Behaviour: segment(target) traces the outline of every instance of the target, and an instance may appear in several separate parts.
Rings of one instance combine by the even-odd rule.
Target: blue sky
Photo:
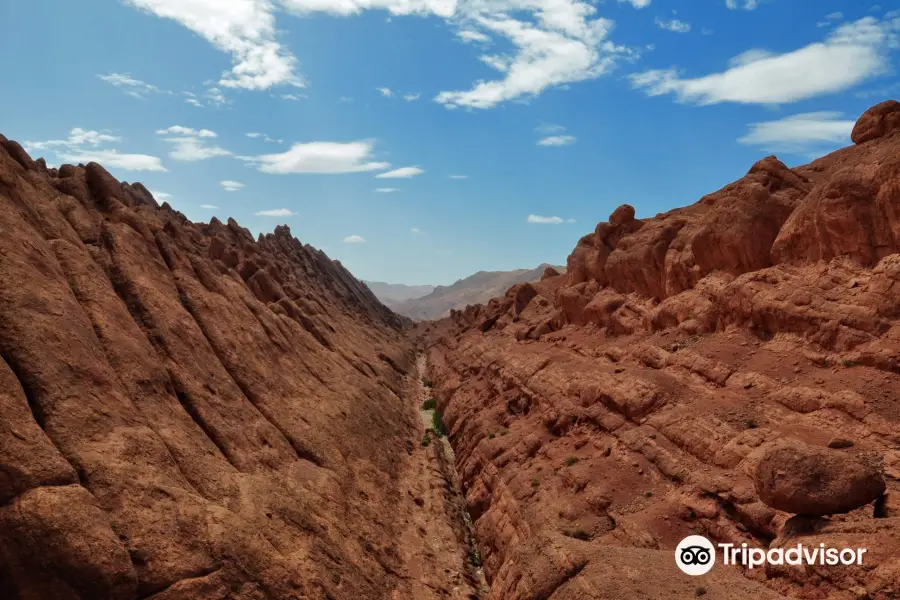
[[[447,284],[476,271],[533,267],[542,262],[563,263],[576,242],[621,203],[631,203],[643,217],[690,203],[744,174],[755,160],[773,153],[792,166],[848,143],[853,121],[871,104],[900,95],[896,69],[900,43],[900,3],[826,0],[476,0],[278,0],[34,0],[0,5],[0,52],[4,57],[0,131],[54,165],[96,159],[122,180],[141,182],[194,221],[232,217],[258,234],[286,222],[297,237],[339,259],[360,278],[410,284]]]

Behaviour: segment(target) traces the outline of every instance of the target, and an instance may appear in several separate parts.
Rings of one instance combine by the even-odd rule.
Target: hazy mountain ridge
[[[533,269],[521,269],[510,271],[480,271],[466,278],[458,280],[449,286],[436,286],[430,294],[400,302],[393,302],[384,298],[374,289],[372,290],[380,300],[397,313],[419,320],[428,320],[448,316],[451,309],[464,309],[467,305],[484,303],[497,296],[502,296],[512,285],[539,280],[547,267],[552,267],[561,273],[565,273],[565,267],[550,265],[545,263]]]
[[[394,284],[390,283],[364,280],[363,281],[381,302],[389,307],[405,301],[423,297],[431,293],[437,287],[432,285],[416,285]]]

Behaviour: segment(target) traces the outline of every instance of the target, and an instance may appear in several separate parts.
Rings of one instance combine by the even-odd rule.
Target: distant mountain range
[[[448,316],[451,309],[461,309],[470,304],[486,303],[492,298],[503,295],[514,284],[539,280],[546,267],[551,266],[561,273],[565,273],[565,267],[543,264],[533,269],[522,269],[511,271],[480,271],[449,286],[407,286],[400,284],[390,284],[379,282],[365,282],[378,299],[395,312],[419,320],[430,320]]]
[[[381,282],[363,281],[381,302],[390,308],[394,304],[413,299],[420,298],[429,294],[435,289],[435,286],[429,285],[422,285],[412,286],[401,284],[393,284]]]

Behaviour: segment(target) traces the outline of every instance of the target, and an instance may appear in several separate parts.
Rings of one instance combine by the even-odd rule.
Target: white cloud
[[[577,222],[576,219],[572,218],[568,218],[567,220],[566,218],[566,223],[573,224]]]
[[[665,20],[658,17],[655,20],[656,25],[662,29],[678,33],[686,33],[690,31],[691,27],[690,23],[684,22],[678,19]]]
[[[273,86],[286,84],[302,86],[303,82],[295,72],[298,60],[277,41],[274,14],[274,4],[267,0],[124,0],[128,4],[159,17],[173,20],[198,34],[218,49],[231,55],[233,64],[231,71],[224,74],[219,82],[220,86],[254,90],[267,89]]]
[[[418,235],[420,235],[424,234],[424,232],[418,228],[416,227],[414,227],[410,229],[411,233]]]
[[[141,171],[154,171],[163,172],[167,170],[163,165],[159,157],[140,154],[123,154],[114,149],[106,150],[86,150],[75,148],[58,153],[59,158],[63,161],[70,163],[83,163],[96,162],[107,168],[119,168],[124,170]]]
[[[349,16],[368,10],[386,10],[392,16],[410,15],[439,17],[455,30],[463,42],[489,43],[494,36],[506,38],[512,47],[503,79],[486,82],[477,80],[469,91],[442,91],[435,99],[447,107],[489,108],[507,101],[515,101],[537,95],[546,89],[595,78],[610,71],[621,58],[632,58],[637,54],[607,40],[613,22],[598,16],[593,0],[194,0],[123,0],[128,4],[160,17],[173,20],[195,32],[218,49],[232,56],[232,70],[224,74],[217,85],[257,90],[282,85],[305,85],[297,71],[299,62],[279,40],[275,15],[279,8],[303,16],[315,13]],[[650,0],[627,0],[633,7],[642,8],[650,5]]]
[[[205,160],[217,157],[232,156],[231,152],[220,147],[208,144],[198,137],[171,137],[164,140],[171,143],[175,146],[170,154],[173,159],[186,162],[193,162]]]
[[[176,125],[165,129],[156,130],[156,134],[161,135],[172,135],[187,136],[211,138],[217,137],[216,133],[207,129],[196,130],[191,128]]]
[[[392,193],[400,191],[398,188],[377,188],[374,192],[381,193]]]
[[[265,210],[254,213],[256,217],[257,216],[278,217],[289,217],[295,214],[289,209],[282,208],[278,209]]]
[[[844,16],[842,12],[833,12],[825,16],[825,19],[830,20],[840,20],[844,18]]]
[[[651,4],[651,0],[618,0],[619,3],[629,3],[638,9],[645,8]]]
[[[263,133],[253,132],[251,133],[245,133],[246,137],[253,139],[261,139],[266,142],[282,144],[283,140],[271,138],[271,137]]]
[[[220,208],[218,206],[209,204],[203,204],[199,206],[201,207],[199,208],[208,209],[212,209],[212,210]]]
[[[342,96],[339,99],[339,101],[348,103],[352,103],[353,102],[353,98],[352,97]]]
[[[189,97],[185,99],[185,102],[193,106],[203,108],[204,106],[201,102],[196,99],[196,98]]]
[[[355,244],[366,243],[366,240],[362,236],[356,235],[351,235],[344,238],[343,241],[345,243],[350,243]]]
[[[458,180],[467,179],[468,177],[468,175],[450,175],[449,178],[452,179]]]
[[[855,22],[839,26],[824,42],[814,43],[794,51],[779,55],[765,53],[754,56],[747,53],[738,56],[735,63],[726,71],[696,78],[683,78],[673,69],[647,71],[630,76],[633,87],[645,90],[649,96],[674,94],[679,101],[706,105],[728,102],[756,104],[778,104],[794,102],[824,94],[843,91],[875,76],[885,73],[889,66],[887,49],[897,45],[900,20],[880,22],[872,17],[866,17]]]
[[[550,217],[531,214],[527,218],[527,223],[538,224],[560,224],[564,222],[563,219],[557,216],[550,216]]]
[[[478,57],[482,62],[491,68],[501,72],[507,72],[509,69],[511,58],[507,56],[495,55],[483,55]]]
[[[570,135],[559,135],[555,136],[550,136],[540,139],[536,144],[540,146],[564,146],[569,145],[575,142],[576,138]]]
[[[225,191],[233,192],[238,191],[244,188],[246,186],[243,183],[231,180],[224,180],[219,183]]]
[[[774,56],[772,52],[762,49],[750,49],[729,59],[729,66],[733,68],[753,63]]]
[[[755,10],[758,6],[758,0],[725,0],[726,7],[732,10],[736,10],[740,9],[747,10]]]
[[[348,143],[326,142],[296,143],[290,149],[282,153],[240,158],[256,165],[261,172],[277,174],[301,173],[336,174],[379,170],[391,167],[389,162],[372,161],[374,142],[370,140],[363,140]]]
[[[171,198],[171,194],[159,191],[149,190],[151,194],[155,199],[160,200],[165,200],[169,198]]]
[[[596,78],[611,70],[619,58],[633,56],[632,50],[615,45],[607,39],[613,22],[603,18],[594,18],[597,9],[591,4],[580,0],[508,0],[497,6],[476,4],[469,22],[488,32],[507,38],[514,48],[512,55],[484,57],[480,59],[506,75],[503,79],[488,81],[477,81],[469,91],[442,91],[434,99],[448,108],[462,107],[488,109],[507,101],[521,100],[538,95],[548,88]],[[536,22],[527,21],[500,11],[529,11],[534,13]]]
[[[123,138],[92,130],[85,130],[81,128],[73,128],[68,138],[38,142],[26,141],[23,145],[30,153],[46,151],[53,152],[62,162],[73,163],[82,163],[97,162],[108,168],[119,168],[124,170],[143,171],[167,171],[158,157],[141,154],[123,154],[114,149],[102,149],[97,147],[105,144],[115,142],[121,142]]]
[[[282,99],[292,101],[299,101],[306,97],[301,95],[295,94],[283,94],[281,97]]]
[[[230,101],[225,97],[223,93],[218,87],[213,87],[208,89],[205,96],[212,105],[219,106],[230,104]]]
[[[456,35],[463,41],[469,43],[469,42],[486,43],[491,41],[491,38],[487,35],[479,31],[471,29],[462,29],[457,31]]]
[[[410,102],[417,100],[421,97],[421,93],[408,93],[403,96],[403,97],[405,101]]]
[[[173,159],[181,161],[192,162],[223,156],[231,156],[231,152],[215,145],[209,144],[206,140],[218,137],[216,133],[207,129],[195,129],[178,125],[174,125],[168,128],[156,130],[156,134],[164,136],[168,135],[175,136],[163,138],[174,146],[170,155]]]
[[[548,135],[560,133],[566,130],[566,127],[557,124],[547,123],[542,123],[535,128],[536,132],[543,135]]]
[[[750,124],[748,133],[737,141],[743,144],[761,147],[769,151],[807,154],[819,149],[849,144],[851,131],[855,123],[854,120],[842,119],[842,114],[837,112],[816,112],[792,115],[782,119]]]
[[[132,77],[130,74],[116,73],[111,73],[104,75],[97,75],[98,78],[118,88],[122,88],[127,95],[137,98],[143,99],[145,94],[154,93],[171,93],[160,89],[156,86]]]
[[[376,178],[384,179],[385,178],[401,178],[405,179],[414,177],[424,173],[424,170],[416,166],[411,167],[404,167],[376,175]]]
[[[384,97],[392,97],[393,93],[391,89],[384,87],[380,87],[375,89],[380,92]]]

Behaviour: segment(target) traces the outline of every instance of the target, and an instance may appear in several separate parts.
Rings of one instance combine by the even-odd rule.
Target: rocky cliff
[[[746,176],[690,206],[640,220],[631,206],[622,206],[579,241],[568,261],[568,274],[516,286],[486,305],[470,306],[439,323],[421,326],[439,407],[447,425],[495,600],[695,597],[729,598],[900,599],[900,247],[900,103],[889,101],[867,110],[852,132],[854,145],[792,170],[772,155],[754,164]],[[797,545],[868,548],[863,565],[835,567],[716,567],[708,577],[693,579],[676,570],[671,550],[689,534],[703,534],[714,541],[767,548]]]
[[[471,597],[460,574],[468,549],[462,531],[411,526],[427,514],[440,523],[445,511],[439,474],[425,467],[437,460],[418,447],[423,429],[415,403],[404,396],[419,378],[402,323],[338,263],[293,238],[286,226],[255,239],[234,221],[193,224],[166,204],[159,206],[143,185],[120,183],[98,164],[51,169],[0,135],[0,598],[30,600],[209,600],[413,598]]]

